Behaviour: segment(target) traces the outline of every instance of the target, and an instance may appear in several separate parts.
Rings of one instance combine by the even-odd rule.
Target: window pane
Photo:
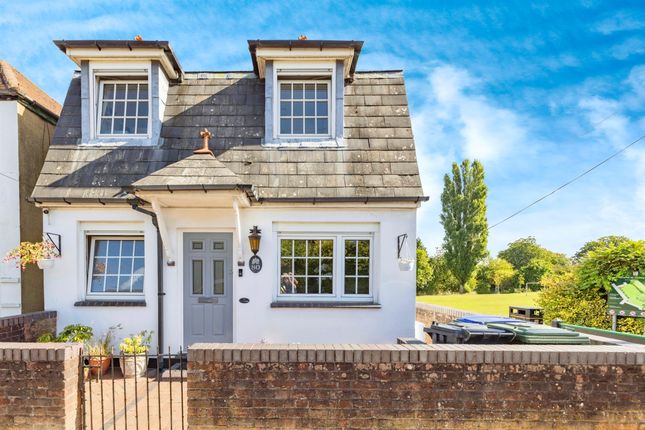
[[[281,275],[281,279],[280,294],[296,294],[296,289],[297,281],[293,275],[284,273]]]
[[[305,84],[305,98],[308,99],[314,99],[315,97],[316,85],[314,84]]]
[[[117,291],[118,283],[118,276],[106,276],[105,279],[106,279],[105,288],[105,292],[115,292]]]
[[[369,259],[358,259],[358,275],[362,275],[365,276],[369,275]]]
[[[141,117],[147,117],[148,115],[148,103],[147,101],[145,102],[139,102],[138,107],[138,116]]]
[[[127,118],[125,124],[125,134],[134,134],[136,129],[135,130],[136,120],[133,118]]]
[[[328,97],[328,94],[327,89],[328,85],[325,83],[321,83],[317,84],[317,94],[316,98],[319,99],[325,99],[325,101]]]
[[[94,276],[92,277],[91,286],[91,292],[103,292],[104,283],[105,277],[101,276]]]
[[[137,114],[136,109],[137,111],[137,103],[135,102],[128,102],[126,105],[126,115],[129,116],[136,116]]]
[[[120,262],[119,273],[119,274],[124,275],[128,275],[132,274],[133,263],[133,259],[131,258],[121,258]]]
[[[369,278],[358,278],[357,283],[358,283],[357,288],[357,293],[360,294],[369,294]]]
[[[113,114],[113,102],[103,102],[102,105],[102,115],[105,116],[112,116]]]
[[[291,99],[291,84],[286,84],[282,83],[280,87],[280,96],[281,100]]]
[[[293,102],[293,116],[302,116],[303,114],[303,102],[297,101],[299,102]]]
[[[356,241],[354,240],[346,240],[345,243],[345,256],[348,257],[355,257],[356,255]]]
[[[140,84],[139,87],[139,99],[142,100],[147,100],[148,98],[148,84]]]
[[[95,256],[106,256],[107,254],[107,241],[105,240],[96,240],[95,243]]]
[[[115,102],[114,115],[117,116],[123,116],[124,114],[125,106],[125,102]]]
[[[114,119],[113,132],[115,134],[123,134],[124,120],[122,119]]]
[[[225,245],[224,242],[220,241],[214,241],[213,244],[213,250],[223,250],[225,249]]]
[[[304,258],[298,258],[294,259],[294,268],[293,272],[295,276],[305,275],[306,265],[306,261],[308,261]]]
[[[290,116],[291,114],[291,102],[281,102],[280,105],[280,115],[283,116]]]
[[[308,256],[319,256],[320,252],[320,241],[318,240],[308,240],[307,242],[307,246]]]
[[[132,288],[132,292],[142,292],[143,290],[143,283],[144,277],[142,276],[135,276],[134,278],[133,276]]]
[[[356,278],[354,277],[345,277],[345,284],[344,293],[347,294],[355,294],[356,288]]]
[[[293,241],[290,239],[282,239],[281,242],[281,256],[291,256],[292,254],[293,246]]]
[[[319,275],[320,271],[320,259],[316,258],[311,258],[313,259],[308,259],[307,266],[307,274],[310,275]]]
[[[296,277],[296,294],[306,294],[306,289],[305,278],[303,277]]]
[[[116,87],[116,99],[123,99],[125,98],[126,88],[126,84],[117,84]]]
[[[293,134],[303,134],[303,120],[294,118],[293,121]]]
[[[356,273],[356,260],[354,259],[345,259],[345,275],[354,276]]]
[[[93,268],[93,274],[105,274],[106,272],[106,259],[104,258],[95,258]]]
[[[144,273],[144,258],[135,258],[133,262],[133,273],[143,275]]]
[[[305,121],[305,134],[315,134],[315,120],[312,118],[307,118]]]
[[[370,245],[369,247],[370,241],[368,240],[359,240],[358,243],[358,256],[361,257],[369,257],[370,255]]]
[[[193,250],[202,250],[203,248],[203,242],[201,241],[192,241],[191,246]]]
[[[135,243],[135,254],[133,255],[143,257],[144,255],[144,241],[142,240],[136,240]]]
[[[283,134],[290,134],[291,132],[291,120],[289,119],[281,119],[280,122],[280,133]]]
[[[328,120],[326,119],[318,119],[317,122],[317,133],[320,134],[327,134],[329,133],[328,128]]]
[[[137,122],[137,134],[143,134],[147,133],[147,119],[138,119]]]
[[[131,290],[131,280],[132,280],[131,276],[120,276],[119,279],[119,284],[118,288],[119,292],[130,292]]]
[[[282,258],[281,261],[281,274],[282,276],[288,274],[292,272],[292,262],[293,260],[289,258]]]
[[[107,261],[106,273],[109,274],[118,274],[119,272],[119,259],[117,258],[108,258]]]
[[[303,97],[303,84],[293,84],[293,91],[292,98],[295,99],[302,99]]]
[[[100,133],[103,134],[110,134],[112,131],[112,120],[110,119],[102,119],[101,122]]]
[[[320,116],[327,116],[328,114],[328,104],[325,100],[324,102],[317,102],[317,115]]]
[[[132,256],[134,253],[134,241],[132,240],[123,240],[122,243],[121,252],[121,256]]]
[[[224,269],[224,260],[214,260],[213,263],[213,293],[217,295],[224,295],[224,281],[225,283],[224,276],[225,278]]]
[[[310,294],[319,294],[320,292],[320,288],[319,290],[320,285],[318,277],[308,277],[307,279],[306,277],[307,285],[307,293]]]
[[[324,294],[332,294],[333,292],[333,282],[331,277],[325,277],[327,278],[322,278],[321,283],[321,293]]]
[[[104,86],[103,97],[105,100],[114,99],[114,84],[105,84]]]
[[[203,260],[192,260],[192,294],[203,294]]]
[[[333,259],[331,258],[325,258],[321,259],[321,275],[326,276],[332,276],[333,274]]]
[[[322,256],[325,257],[333,257],[333,240],[323,240],[321,241],[322,251]]]
[[[295,240],[293,241],[294,247],[294,256],[301,257],[307,256],[306,255],[306,240]]]
[[[137,98],[137,90],[138,85],[136,84],[128,84],[127,87],[127,99],[132,100],[138,99]]]

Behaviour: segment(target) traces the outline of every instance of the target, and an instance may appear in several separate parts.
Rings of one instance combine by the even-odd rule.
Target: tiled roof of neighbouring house
[[[32,82],[6,61],[0,59],[0,97],[23,98],[28,102],[37,104],[40,108],[45,110],[55,117],[59,116],[62,108],[60,104],[53,99],[45,92]]]
[[[123,189],[135,185],[161,183],[173,175],[177,182],[196,168],[191,157],[194,149],[201,146],[200,130],[206,126],[214,135],[210,144],[219,162],[240,180],[231,178],[232,183],[251,185],[256,199],[342,199],[361,200],[376,198],[410,200],[423,198],[402,72],[356,72],[354,81],[345,87],[345,148],[280,148],[261,146],[261,140],[264,134],[264,83],[252,73],[209,73],[186,73],[182,83],[170,86],[159,146],[114,148],[81,146],[80,76],[72,80],[65,102],[62,115],[33,195],[36,200],[59,199],[121,199],[124,195]],[[187,158],[185,165],[178,163]]]

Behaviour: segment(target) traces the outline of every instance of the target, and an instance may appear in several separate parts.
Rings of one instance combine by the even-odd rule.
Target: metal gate
[[[82,409],[82,429],[152,430],[186,429],[186,354],[181,350],[177,353],[162,353],[139,355],[122,354],[106,356],[81,355],[79,365],[79,384]]]

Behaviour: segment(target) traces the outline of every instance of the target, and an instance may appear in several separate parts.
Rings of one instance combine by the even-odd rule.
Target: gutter
[[[165,293],[163,287],[163,243],[157,217],[154,212],[139,207],[139,201],[129,201],[132,209],[143,214],[150,216],[153,224],[156,229],[157,235],[157,294],[158,298],[157,305],[157,311],[158,315],[157,322],[157,345],[159,351],[163,351],[163,336],[164,332],[163,315],[163,306]]]
[[[297,197],[291,198],[264,198],[262,197],[257,199],[259,203],[266,202],[301,203],[310,203],[314,204],[319,203],[343,203],[354,202],[365,203],[365,204],[373,202],[412,202],[416,203],[428,201],[430,197],[426,196],[418,196],[416,197],[340,197],[318,198],[301,198]]]

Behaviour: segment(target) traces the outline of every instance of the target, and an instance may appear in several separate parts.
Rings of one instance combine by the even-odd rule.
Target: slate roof
[[[354,81],[345,87],[345,148],[281,148],[261,146],[264,130],[264,83],[252,73],[185,73],[183,82],[170,86],[159,147],[119,147],[115,148],[81,146],[80,76],[73,77],[44,166],[33,194],[34,200],[123,200],[125,190],[135,185],[150,184],[163,177],[178,182],[183,167],[202,168],[193,164],[192,151],[201,146],[200,130],[206,126],[214,135],[209,144],[219,162],[240,179],[230,178],[231,183],[252,185],[252,195],[259,200],[283,199],[292,200],[334,199],[364,201],[369,199],[424,200],[417,163],[404,82],[402,72],[356,72]],[[173,164],[185,159],[187,164]]]
[[[0,60],[0,98],[22,98],[30,103],[34,103],[54,117],[58,117],[61,112],[61,105],[57,102],[41,89],[22,74],[10,64],[4,60]]]

